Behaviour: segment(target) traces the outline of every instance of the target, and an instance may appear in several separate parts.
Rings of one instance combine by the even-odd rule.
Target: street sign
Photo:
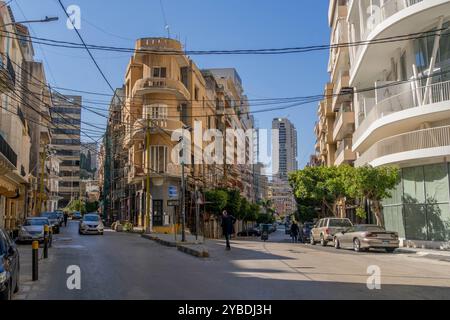
[[[168,195],[170,199],[177,199],[179,198],[178,194],[178,190],[177,186],[170,185],[168,189]]]
[[[171,207],[178,206],[180,205],[180,201],[178,200],[167,200],[167,206]]]

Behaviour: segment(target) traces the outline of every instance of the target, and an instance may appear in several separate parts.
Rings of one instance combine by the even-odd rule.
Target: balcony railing
[[[361,17],[359,23],[362,24],[363,30],[362,35],[358,38],[351,40],[356,42],[360,41],[364,41],[368,40],[370,33],[379,25],[387,19],[397,13],[407,8],[419,3],[424,0],[385,0],[381,7],[375,4],[373,4],[371,9],[369,1],[359,0],[354,0],[350,2],[350,9],[353,5],[357,6],[360,1],[365,3],[360,5],[363,6],[362,12],[371,12],[372,14]],[[351,55],[351,59],[353,67],[356,65],[355,61],[360,57],[362,53],[366,46],[362,45],[350,49]]]
[[[4,138],[0,135],[0,151],[13,166],[17,167],[17,155],[13,150],[11,147]]]
[[[387,138],[380,141],[375,144],[370,148],[356,160],[355,165],[360,166],[368,164],[374,160],[386,156],[411,151],[418,150],[441,147],[450,146],[450,125],[441,127],[419,130],[398,135]]]
[[[11,60],[8,55],[4,55],[0,56],[0,72],[6,76],[6,81],[10,83],[7,83],[14,87],[16,82],[16,74],[12,63]]]
[[[365,118],[361,119],[362,120],[354,135],[355,142],[359,140],[364,133],[365,133],[372,123],[388,115],[405,110],[420,107],[427,104],[436,103],[447,101],[450,101],[450,81],[436,83],[429,86],[425,86],[414,89],[410,89],[388,97],[373,106]],[[361,109],[361,100],[358,100]],[[371,101],[375,102],[375,99],[371,98]]]
[[[177,80],[166,78],[154,78],[149,77],[138,80],[135,84],[133,90],[133,95],[141,91],[148,91],[146,90],[157,92],[163,90],[167,90],[172,91],[176,94],[178,94],[183,98],[190,100],[190,94],[182,82]]]

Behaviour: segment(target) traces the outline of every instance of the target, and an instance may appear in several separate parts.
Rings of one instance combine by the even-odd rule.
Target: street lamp
[[[59,19],[60,18],[56,16],[54,17],[45,16],[45,18],[44,19],[34,20],[28,20],[17,22],[8,23],[3,25],[1,25],[1,27],[5,27],[11,25],[20,24],[37,23],[45,23],[49,22],[58,21]]]

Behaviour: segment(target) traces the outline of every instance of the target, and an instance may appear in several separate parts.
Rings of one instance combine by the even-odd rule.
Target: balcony
[[[181,178],[182,170],[180,165],[176,165],[172,163],[168,163],[165,170],[158,171],[153,169],[150,170],[150,178],[154,180],[161,178],[173,177],[177,178]],[[143,169],[143,165],[135,165],[130,167],[128,174],[128,178],[129,182],[135,183],[136,182],[141,181],[147,177],[147,168]]]
[[[155,78],[147,77],[149,78],[144,78],[137,81],[136,82],[133,88],[133,97],[137,96],[141,96],[147,94],[155,94],[160,93],[173,95],[182,100],[190,100],[191,96],[189,92],[181,81],[165,78]]]
[[[4,90],[13,90],[15,86],[16,80],[16,74],[12,63],[8,55],[4,54],[5,55],[0,55],[0,88]]]
[[[389,134],[389,130],[394,131],[403,126],[407,126],[411,129],[426,121],[434,121],[450,116],[450,108],[448,104],[450,100],[450,81],[446,81],[421,87],[413,88],[409,86],[398,89],[391,87],[379,94],[385,99],[381,100],[376,97],[375,98],[359,95],[356,100],[359,106],[359,110],[368,110],[365,117],[363,112],[360,114],[359,125],[354,135],[355,146],[356,150],[365,145],[369,145],[373,141],[379,140],[383,138],[383,134]]]
[[[343,139],[346,136],[353,133],[354,129],[355,121],[355,114],[350,106],[341,106],[341,107],[335,122],[334,121],[333,136],[334,141]]]
[[[334,112],[337,112],[339,107],[341,103],[346,102],[350,102],[352,98],[353,89],[349,86],[349,81],[350,79],[348,71],[339,71],[337,82],[334,88],[332,104],[332,108]]]
[[[416,161],[420,159],[429,159],[436,158],[440,159],[450,154],[450,126],[442,126],[444,127],[431,128],[409,132],[384,139],[376,143],[359,157],[355,162],[355,166],[363,166],[367,164],[374,166],[379,166],[389,164],[395,164],[406,163],[409,161]]]
[[[1,164],[8,168],[12,169],[16,169],[17,167],[17,155],[5,139],[0,134],[0,160]]]
[[[352,140],[350,137],[339,142],[336,150],[335,157],[335,166],[338,166],[342,164],[347,163],[353,162],[356,158],[356,153],[352,151]]]
[[[343,44],[349,43],[349,37],[348,35],[349,25],[345,18],[339,18],[338,20],[332,36],[330,56],[329,60],[328,71],[331,73],[333,78],[334,73],[342,58],[348,57],[349,51],[349,47]]]

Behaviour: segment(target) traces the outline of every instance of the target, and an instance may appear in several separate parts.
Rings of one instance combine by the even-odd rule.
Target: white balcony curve
[[[423,28],[437,23],[439,16],[450,10],[450,2],[447,0],[387,0],[386,10],[381,9],[381,17],[376,21],[375,25],[364,32],[360,39],[356,39],[356,41],[371,41],[395,35],[401,35],[425,31]],[[392,52],[398,47],[400,42],[387,42],[389,43],[357,46],[351,49],[352,63],[352,67],[350,71],[350,85],[354,85],[363,80],[359,77],[369,77],[378,71],[380,65],[368,63],[368,61],[376,61],[380,54],[386,55],[386,52]],[[354,0],[349,11],[348,21],[358,9],[351,8],[357,5],[358,1]],[[390,3],[399,3],[395,6]]]
[[[355,162],[355,166],[363,166],[368,164],[375,167],[391,164],[396,164],[400,165],[403,163],[413,163],[427,159],[432,160],[450,156],[450,126],[440,127],[418,130],[401,134],[384,139],[376,143],[359,157]]]
[[[422,123],[436,121],[450,117],[450,81],[430,85],[427,90],[426,86],[415,89],[411,89],[392,96],[380,102],[374,106],[357,128],[353,136],[353,150],[357,152],[363,151],[377,141],[397,133],[412,130],[417,127]],[[427,97],[423,96],[428,93]]]

